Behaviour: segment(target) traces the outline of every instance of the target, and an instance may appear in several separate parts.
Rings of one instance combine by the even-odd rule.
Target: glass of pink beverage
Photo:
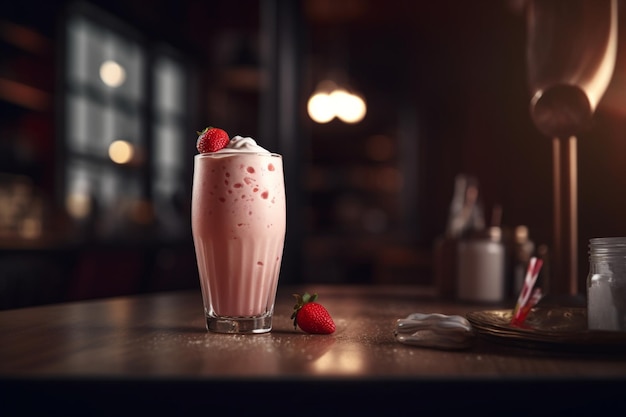
[[[283,251],[286,226],[286,208],[282,156],[265,151],[255,152],[256,146],[250,149],[226,147],[218,152],[199,154],[194,157],[194,167],[192,197],[192,230],[201,286],[207,329],[212,332],[227,333],[265,333],[270,331]]]

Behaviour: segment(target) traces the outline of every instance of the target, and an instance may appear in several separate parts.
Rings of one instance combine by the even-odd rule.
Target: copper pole
[[[578,207],[577,182],[577,139],[574,135],[566,139],[554,138],[553,143],[554,210],[554,254],[553,274],[550,280],[549,292],[554,295],[578,295],[578,289]]]

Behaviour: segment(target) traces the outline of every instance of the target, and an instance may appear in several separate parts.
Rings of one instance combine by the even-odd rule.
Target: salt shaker
[[[626,237],[606,237],[590,239],[589,246],[589,271],[587,279],[587,295],[588,329],[593,330],[626,331]]]

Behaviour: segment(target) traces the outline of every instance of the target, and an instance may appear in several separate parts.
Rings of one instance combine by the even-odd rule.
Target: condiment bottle
[[[505,246],[502,241],[502,231],[500,227],[490,227],[477,235],[460,241],[457,250],[458,264],[457,297],[464,301],[486,303],[494,303],[503,301],[505,294],[506,253]]]

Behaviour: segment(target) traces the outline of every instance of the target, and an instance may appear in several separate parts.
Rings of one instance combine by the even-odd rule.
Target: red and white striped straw
[[[517,303],[512,316],[512,323],[521,324],[532,307],[537,304],[541,297],[539,288],[533,294],[532,290],[537,280],[537,278],[543,264],[543,260],[533,257],[532,257],[529,262],[525,278],[524,284],[518,298]],[[531,293],[534,296],[531,298]]]

